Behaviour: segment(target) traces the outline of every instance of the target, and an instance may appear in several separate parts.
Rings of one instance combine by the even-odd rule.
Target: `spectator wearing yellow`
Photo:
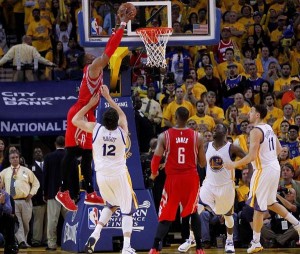
[[[224,111],[222,108],[218,107],[215,105],[216,101],[216,96],[215,92],[211,91],[210,90],[207,94],[207,104],[208,104],[206,108],[206,114],[210,116],[214,119],[215,123],[215,124],[222,123],[223,123],[224,119],[225,119],[224,115]]]
[[[228,48],[225,50],[225,54],[226,62],[222,62],[222,63],[218,65],[218,69],[219,75],[221,79],[221,81],[223,81],[229,76],[228,73],[228,65],[235,64],[237,67],[237,71],[236,75],[245,73],[244,67],[239,63],[234,60],[234,49],[230,48]]]
[[[280,41],[283,37],[283,33],[286,27],[286,23],[287,17],[283,15],[279,15],[277,19],[278,24],[277,28],[273,31],[271,32],[270,36],[270,40],[273,48],[275,48],[279,46]]]
[[[177,87],[175,91],[175,100],[169,103],[166,109],[163,113],[163,118],[164,126],[169,127],[171,127],[175,126],[176,122],[175,113],[178,107],[183,107],[187,108],[191,116],[195,114],[195,110],[193,105],[188,101],[187,102],[184,98],[184,93],[182,88],[181,87]]]
[[[188,75],[185,79],[185,82],[181,87],[185,95],[184,99],[191,102],[194,106],[198,100],[200,100],[202,94],[207,91],[206,87],[198,82],[197,81],[192,75]]]
[[[245,100],[243,94],[239,93],[236,93],[234,97],[234,104],[237,108],[238,110],[238,114],[237,123],[239,126],[241,122],[245,120],[248,120],[248,115],[251,109],[245,102]]]
[[[234,40],[241,49],[242,42],[242,39],[245,34],[246,34],[246,30],[244,24],[243,24],[238,21],[238,17],[237,12],[233,11],[231,11],[229,17],[229,22],[225,24],[222,25],[228,27],[229,26],[232,37],[233,42]]]
[[[47,7],[47,3],[46,0],[38,0],[37,4],[33,7],[40,10],[40,18],[47,20],[52,26],[55,22],[55,19],[53,14],[50,9],[50,8],[49,4]],[[30,16],[29,14],[28,23],[29,25],[33,20],[34,22],[34,16],[33,18],[32,12]]]
[[[291,74],[291,66],[289,63],[285,63],[281,65],[281,75],[282,75],[279,79],[275,81],[274,86],[274,93],[277,100],[276,101],[276,106],[280,108],[282,108],[281,99],[284,93],[290,89],[291,89],[290,83],[291,83],[292,78],[290,74]]]
[[[264,100],[264,104],[266,105],[267,109],[267,114],[265,118],[264,117],[265,122],[266,122],[271,126],[273,126],[274,122],[278,119],[283,117],[283,111],[280,109],[274,106],[274,101],[275,103],[274,96],[272,93],[269,93],[265,95]]]
[[[284,142],[288,141],[288,130],[291,124],[290,125],[289,121],[285,120],[283,120],[280,125],[280,135],[278,135],[278,137],[279,141]]]
[[[261,84],[259,93],[254,96],[254,104],[262,104],[264,103],[264,99],[267,94],[272,92],[272,88],[269,82],[265,80],[262,84]]]
[[[287,120],[291,126],[292,125],[294,124],[293,114],[294,112],[293,106],[290,104],[286,104],[283,108],[283,117],[277,119],[274,123],[272,127],[274,131],[277,136],[281,135],[280,125],[283,120]]]
[[[207,130],[212,131],[215,126],[215,122],[213,118],[205,113],[205,109],[206,105],[205,105],[204,101],[199,100],[196,104],[196,110],[197,110],[196,114],[192,115],[189,119],[195,120],[197,123],[199,127],[199,132],[203,133]]]
[[[213,76],[216,76],[214,77],[219,78],[219,75],[217,67],[212,65],[212,62],[208,53],[203,53],[197,65],[198,69],[197,67],[197,76],[198,80],[202,78],[206,75],[204,68],[205,65],[209,65],[209,64],[213,66]]]
[[[51,31],[52,27],[50,23],[45,19],[41,19],[40,14],[40,10],[38,9],[33,9],[32,14],[34,18],[35,19],[31,22],[29,24],[27,32],[27,35],[32,37],[32,44],[39,52],[42,56],[45,56],[47,52],[50,48],[52,48],[50,35],[51,37]]]
[[[290,102],[291,106],[292,105],[294,109],[294,114],[300,114],[300,85],[298,85],[294,87],[294,89],[295,99]]]

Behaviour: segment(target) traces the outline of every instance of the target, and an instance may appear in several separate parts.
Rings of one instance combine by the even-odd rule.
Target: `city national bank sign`
[[[76,102],[77,98],[76,86],[79,86],[74,82],[49,82],[35,83],[2,83],[0,87],[0,132],[2,136],[29,135],[60,135],[64,133],[66,128],[66,119],[69,108]]]

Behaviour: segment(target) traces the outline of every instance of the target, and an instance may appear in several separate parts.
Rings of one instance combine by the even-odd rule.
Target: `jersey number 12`
[[[103,147],[103,156],[115,156],[115,152],[116,148],[115,145],[110,145],[104,144]]]

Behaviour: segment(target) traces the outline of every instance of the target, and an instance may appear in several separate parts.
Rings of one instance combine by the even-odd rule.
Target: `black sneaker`
[[[86,254],[90,254],[94,252],[94,248],[96,244],[96,239],[93,237],[89,237],[89,238],[86,244],[85,245],[85,252]]]

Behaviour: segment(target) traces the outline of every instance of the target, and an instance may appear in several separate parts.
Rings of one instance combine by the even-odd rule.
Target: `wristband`
[[[154,154],[152,159],[151,162],[151,172],[154,176],[155,175],[159,172],[158,171],[161,159],[161,156],[159,156]]]
[[[127,23],[123,21],[123,22],[120,23],[120,26],[122,26],[126,27]]]

